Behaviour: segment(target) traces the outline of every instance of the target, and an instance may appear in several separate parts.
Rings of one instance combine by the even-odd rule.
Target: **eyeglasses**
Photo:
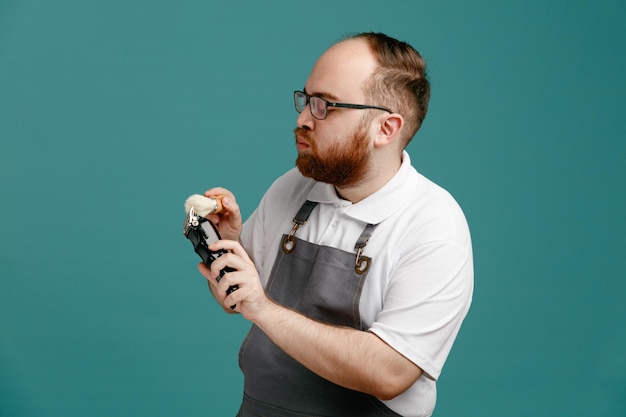
[[[300,113],[305,109],[307,105],[310,105],[310,110],[312,115],[315,119],[322,120],[326,119],[328,114],[327,109],[329,107],[359,109],[376,109],[385,111],[389,113],[394,113],[389,109],[382,107],[366,105],[331,102],[330,102],[320,97],[315,96],[311,96],[301,91],[294,91],[294,102],[297,112]]]

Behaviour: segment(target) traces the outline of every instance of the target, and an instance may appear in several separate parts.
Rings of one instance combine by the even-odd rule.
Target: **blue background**
[[[181,233],[184,198],[218,184],[233,189],[246,217],[275,178],[294,165],[292,90],[302,87],[316,58],[332,43],[352,31],[382,31],[413,44],[428,60],[432,88],[431,106],[425,124],[408,149],[419,171],[451,191],[465,210],[474,238],[476,275],[474,303],[441,376],[436,416],[626,416],[625,204],[626,3],[622,1],[351,1],[283,2],[0,0],[0,416],[234,416],[241,397],[242,378],[237,365],[237,349],[249,326],[240,316],[225,316],[215,304],[196,268],[198,259]]]

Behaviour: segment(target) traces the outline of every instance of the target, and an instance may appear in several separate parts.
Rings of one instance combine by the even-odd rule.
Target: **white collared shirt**
[[[254,260],[264,286],[268,279],[283,235],[291,230],[293,218],[306,199],[320,203],[311,214],[307,223],[298,229],[296,236],[313,243],[338,248],[348,252],[355,252],[354,246],[367,223],[378,224],[363,252],[372,262],[361,296],[360,309],[363,325],[423,370],[425,374],[404,393],[384,404],[402,416],[430,416],[436,401],[436,382],[471,302],[473,287],[473,264],[470,234],[465,218],[459,206],[449,193],[418,173],[411,165],[408,153],[404,152],[402,164],[395,176],[378,191],[356,204],[339,198],[333,186],[303,177],[295,167],[276,180],[245,224],[241,238],[243,245]]]

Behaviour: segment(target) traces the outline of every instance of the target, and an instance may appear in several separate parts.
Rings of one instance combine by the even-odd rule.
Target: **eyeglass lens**
[[[311,97],[309,100],[309,104],[311,108],[312,115],[318,119],[326,119],[326,102],[322,99],[318,97]]]
[[[310,110],[313,116],[318,119],[324,119],[326,116],[326,101],[319,97],[311,96],[307,97],[305,93],[300,92],[296,92],[294,96],[295,100],[296,110],[301,113],[306,107],[308,103],[310,106]]]
[[[300,92],[295,92],[294,94],[294,98],[296,109],[299,113],[303,111],[306,106],[307,102],[307,100],[306,95]]]

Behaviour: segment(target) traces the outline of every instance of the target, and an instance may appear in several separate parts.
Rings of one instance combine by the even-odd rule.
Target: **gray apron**
[[[363,330],[359,309],[360,295],[372,260],[362,255],[362,251],[376,226],[370,224],[365,227],[355,246],[356,254],[325,246],[319,246],[295,237],[296,230],[304,224],[317,203],[306,201],[294,219],[294,226],[289,235],[284,235],[266,288],[270,297],[281,305],[298,311],[307,317],[330,324]],[[237,417],[339,416],[344,417],[399,416],[373,396],[341,387],[311,372],[280,349],[254,324],[239,350],[239,363],[244,375],[244,398]]]

